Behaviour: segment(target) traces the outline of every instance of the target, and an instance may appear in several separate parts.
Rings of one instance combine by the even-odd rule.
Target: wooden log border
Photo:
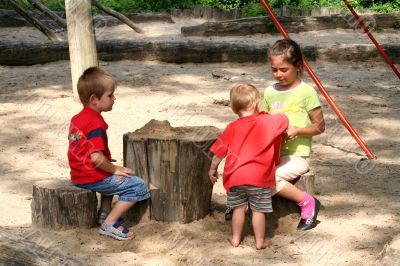
[[[267,33],[276,33],[277,31],[272,21],[269,17],[255,17],[251,18],[244,18],[231,20],[211,22],[206,22],[202,24],[193,26],[182,27],[181,31],[184,36],[237,36]],[[289,33],[295,33],[309,31],[313,31],[335,29],[350,29],[363,31],[362,30],[357,20],[351,15],[337,15],[313,17],[277,17],[285,30]],[[373,31],[372,29],[395,28],[397,21],[400,21],[400,13],[394,13],[390,14],[373,14],[360,16],[368,27]]]
[[[170,63],[212,63],[227,62],[250,63],[263,63],[267,62],[267,51],[271,44],[260,45],[215,41],[189,40],[179,40],[163,42],[150,42],[142,40],[106,40],[97,42],[98,59],[105,61],[132,60],[155,60]],[[13,65],[11,66],[40,64],[63,60],[69,60],[68,46],[67,42],[27,42],[3,41],[0,44],[0,65]],[[356,62],[360,62],[372,60],[384,63],[378,51],[372,43],[367,45],[337,45],[325,48],[314,46],[306,46],[303,48],[306,58],[311,61],[322,60],[333,62],[349,61]],[[400,61],[400,44],[384,44],[383,48],[394,63],[399,65]]]

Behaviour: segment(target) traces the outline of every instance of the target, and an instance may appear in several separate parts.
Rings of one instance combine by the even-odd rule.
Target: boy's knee
[[[137,179],[135,180],[137,188],[141,191],[148,191],[148,186],[146,182],[142,179],[141,178],[136,176],[135,178]]]

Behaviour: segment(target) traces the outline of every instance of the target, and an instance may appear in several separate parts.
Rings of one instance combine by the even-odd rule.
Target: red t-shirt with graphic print
[[[69,141],[68,158],[71,171],[71,179],[73,183],[80,184],[84,184],[96,182],[102,180],[111,174],[96,167],[93,163],[90,156],[93,152],[102,151],[106,158],[111,159],[111,154],[108,147],[108,140],[106,132],[108,127],[101,114],[97,112],[88,106],[84,106],[83,110],[72,118],[69,130]]]
[[[282,114],[271,115],[261,111],[259,114],[240,118],[228,125],[227,127],[210,149],[215,155],[221,158],[226,157],[223,178],[223,182],[225,189],[229,192],[231,187],[246,185],[250,185],[258,187],[270,187],[275,186],[275,174],[276,166],[279,162],[279,156],[281,136],[284,131],[288,128],[288,118]]]

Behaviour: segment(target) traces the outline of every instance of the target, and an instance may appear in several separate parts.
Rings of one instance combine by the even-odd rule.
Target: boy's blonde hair
[[[233,86],[230,91],[230,104],[233,111],[236,115],[239,111],[243,110],[247,110],[251,108],[255,108],[258,103],[261,99],[261,97],[260,93],[256,87],[250,84],[244,83],[242,84],[238,84]]]
[[[86,69],[81,76],[78,81],[77,87],[80,100],[83,105],[88,105],[89,103],[90,96],[94,94],[99,100],[107,90],[115,90],[117,83],[116,79],[105,71],[98,67],[91,67]]]

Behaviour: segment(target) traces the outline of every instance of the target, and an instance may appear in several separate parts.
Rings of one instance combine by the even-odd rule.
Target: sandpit
[[[39,264],[49,262],[82,265],[122,264],[139,265],[263,265],[267,263],[311,265],[340,265],[373,264],[386,244],[400,232],[399,174],[400,124],[400,82],[389,67],[379,60],[355,62],[350,58],[336,62],[319,60],[311,62],[312,67],[355,129],[379,159],[372,161],[364,160],[364,154],[321,96],[327,124],[327,131],[314,139],[312,166],[316,176],[317,196],[325,207],[319,214],[320,225],[308,232],[296,232],[297,216],[285,217],[283,225],[268,233],[273,242],[272,248],[262,251],[255,251],[251,227],[247,225],[242,246],[233,249],[226,240],[230,233],[230,225],[224,221],[225,192],[220,180],[214,188],[211,214],[204,219],[187,224],[152,222],[141,223],[132,228],[138,234],[134,241],[120,242],[98,236],[96,228],[61,231],[42,231],[31,227],[30,206],[33,181],[70,178],[66,156],[68,142],[67,135],[70,118],[82,109],[79,103],[73,102],[69,62],[64,60],[40,65],[24,66],[0,66],[0,114],[1,118],[0,189],[1,212],[0,221],[0,254],[14,252],[14,258],[27,258]],[[167,120],[175,127],[190,126],[214,126],[222,129],[235,118],[227,105],[217,103],[227,102],[229,87],[238,82],[251,82],[261,91],[273,81],[269,66],[265,63],[187,63],[177,64],[154,61],[121,61],[99,62],[103,68],[115,76],[119,83],[116,93],[117,99],[113,111],[103,114],[109,125],[109,143],[111,151],[118,164],[122,164],[122,135],[134,131],[152,119]],[[316,45],[329,48],[346,44],[369,44],[370,40],[364,34],[350,30],[330,30],[291,34],[303,45]],[[159,22],[141,24],[147,33],[142,40],[181,40],[180,25],[196,25],[203,20],[181,20],[174,24]],[[47,42],[46,38],[32,28],[0,28],[0,40],[17,41]],[[137,34],[122,25],[104,28],[98,39],[138,39]],[[280,37],[276,35],[260,34],[255,36],[208,37],[203,40],[215,39],[219,41],[272,43]],[[398,31],[388,30],[376,34],[377,39],[384,44],[399,42]],[[313,83],[305,74],[304,81]]]

